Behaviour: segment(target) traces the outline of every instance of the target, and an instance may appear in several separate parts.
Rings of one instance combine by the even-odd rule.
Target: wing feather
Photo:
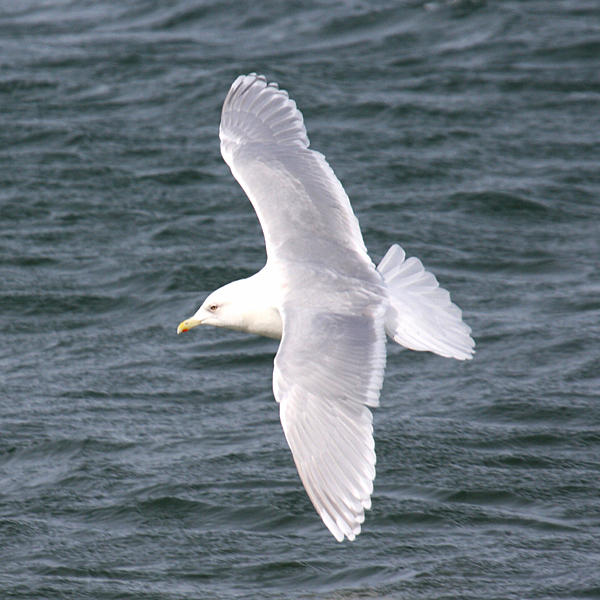
[[[358,223],[344,189],[323,155],[308,148],[309,142],[302,115],[288,95],[274,84],[268,84],[262,76],[252,74],[238,77],[232,86],[223,106],[220,129],[221,151],[224,159],[253,204],[264,233],[268,256],[289,259],[298,255],[298,249],[307,249],[318,240],[322,246],[327,246],[327,252],[334,255],[351,252],[355,261],[370,269],[372,264],[367,254]]]
[[[377,315],[364,315],[361,324],[357,324],[355,315],[336,315],[335,327],[327,326],[314,312],[293,310],[291,302],[283,312],[283,337],[276,357],[273,380],[275,397],[280,403],[280,416],[285,435],[292,452],[300,477],[315,508],[333,535],[340,541],[345,537],[351,540],[360,532],[365,510],[370,509],[376,463],[371,412],[367,406],[377,404],[385,363],[385,343],[383,327],[383,310]],[[315,377],[324,363],[330,378]],[[354,345],[352,353],[347,352],[347,339]],[[300,328],[305,335],[293,335]],[[350,372],[355,376],[344,376]]]

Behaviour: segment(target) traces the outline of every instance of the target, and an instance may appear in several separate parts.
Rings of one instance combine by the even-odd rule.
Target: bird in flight
[[[280,408],[280,420],[299,474],[310,499],[328,529],[338,541],[352,540],[360,533],[365,510],[370,508],[376,460],[370,407],[378,406],[386,359],[386,336],[404,347],[460,360],[471,359],[475,345],[461,312],[418,258],[407,258],[401,247],[393,244],[377,267],[370,259],[348,197],[323,154],[311,149],[301,112],[285,91],[255,73],[235,79],[223,104],[220,127],[221,154],[252,203],[264,233],[267,258],[265,266],[253,276],[229,283],[211,293],[193,316],[179,323],[177,334],[202,324],[223,327],[282,340],[274,360],[273,391]]]

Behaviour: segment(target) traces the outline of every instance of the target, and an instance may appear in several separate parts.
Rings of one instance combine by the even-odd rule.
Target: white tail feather
[[[385,319],[385,328],[387,335],[399,344],[409,349],[421,351],[430,351],[442,356],[461,360],[472,359],[475,344],[470,334],[472,329],[462,321],[462,310],[451,302],[450,295],[445,289],[441,288],[435,276],[426,270],[418,258],[412,257],[407,259],[404,251],[397,243],[390,248],[377,267],[387,285],[390,304]]]

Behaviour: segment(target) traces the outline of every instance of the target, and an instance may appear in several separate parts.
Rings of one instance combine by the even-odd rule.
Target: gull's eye
[[[216,304],[212,304],[208,307],[211,312],[215,312],[218,308],[218,305]]]

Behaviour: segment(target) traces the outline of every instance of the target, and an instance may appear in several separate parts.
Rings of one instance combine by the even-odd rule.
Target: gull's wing
[[[338,540],[355,537],[364,518],[364,510],[370,507],[375,459],[370,406],[377,406],[385,364],[385,337],[383,321],[386,293],[382,280],[368,256],[349,199],[322,154],[310,150],[302,116],[286,93],[255,74],[236,79],[223,105],[220,133],[222,155],[255,208],[265,237],[268,258],[267,269],[280,285],[276,302],[282,316],[283,336],[275,361],[273,381],[274,394],[280,405],[281,421],[302,481],[313,503],[328,528]]]
[[[304,287],[292,284],[293,291],[286,292],[282,306],[283,336],[275,361],[273,380],[274,395],[280,404],[280,419],[300,476],[311,501],[325,524],[339,542],[346,536],[351,541],[360,531],[365,509],[370,509],[375,471],[375,457],[371,411],[367,406],[377,406],[385,365],[385,334],[383,324],[384,305],[373,297],[368,285],[362,285],[352,278],[334,277],[296,264],[294,275],[285,279],[296,284],[301,280]],[[319,297],[329,298],[324,306],[313,306],[304,296],[314,290]]]
[[[302,115],[286,92],[278,88],[276,84],[267,84],[264,77],[253,74],[238,77],[232,85],[223,105],[220,128],[221,150],[223,157],[253,205],[263,230],[268,258],[301,260],[306,250],[318,245],[320,252],[330,254],[330,266],[336,266],[340,254],[344,257],[350,252],[367,267],[372,264],[367,254],[357,220],[353,213],[348,197],[323,155],[310,149]]]

